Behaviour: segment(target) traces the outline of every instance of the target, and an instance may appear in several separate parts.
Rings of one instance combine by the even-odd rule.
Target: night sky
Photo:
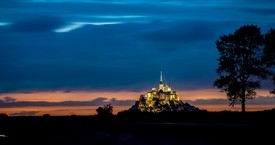
[[[242,25],[251,24],[258,25],[264,34],[269,29],[275,27],[275,0],[269,0],[151,0],[21,0],[0,0],[0,93],[32,92],[43,91],[123,91],[140,91],[147,90],[159,83],[159,74],[162,69],[164,76],[164,81],[177,90],[213,89],[213,81],[217,78],[216,73],[218,52],[214,43],[220,35],[232,33]],[[273,86],[265,85],[264,88],[272,88]]]

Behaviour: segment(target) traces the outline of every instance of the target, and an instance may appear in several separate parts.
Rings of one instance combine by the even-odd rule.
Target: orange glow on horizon
[[[52,102],[73,101],[88,101],[93,100],[101,97],[109,99],[107,100],[114,98],[117,100],[138,100],[140,96],[141,95],[146,93],[147,91],[134,92],[128,91],[74,91],[70,92],[58,91],[53,92],[47,91],[43,92],[21,93],[8,93],[0,94],[0,99],[2,99],[7,96],[12,97],[16,99],[16,101],[43,101]],[[189,100],[193,101],[199,99],[226,99],[226,94],[215,89],[199,89],[197,90],[183,90],[177,91],[179,95],[181,100]],[[271,96],[269,92],[269,90],[258,90],[257,92],[257,96]]]
[[[44,101],[51,102],[74,101],[90,101],[96,99],[100,97],[107,98],[106,102],[107,101],[113,98],[117,100],[130,100],[137,101],[141,95],[146,93],[146,91],[135,92],[125,91],[114,92],[94,91],[75,91],[69,92],[58,91],[54,92],[44,92],[22,93],[12,93],[0,94],[0,100],[6,97],[12,97],[16,99],[16,101]],[[73,115],[71,114],[80,115],[92,115],[96,114],[96,108],[99,106],[26,106],[24,107],[4,107],[0,108],[0,113],[5,113],[9,114],[29,112],[35,112],[35,115],[39,116],[45,114],[49,114],[54,116],[59,115]],[[198,99],[226,99],[226,95],[214,89],[200,89],[198,90],[191,90],[177,91],[179,95],[181,100],[186,101],[194,101]],[[220,111],[227,110],[236,111],[240,111],[240,104],[233,107],[228,106],[228,104],[224,104],[196,104],[195,106],[201,109],[205,109],[209,111]],[[259,105],[247,105],[247,111],[255,111],[260,110],[271,109],[275,107],[275,105]],[[129,109],[131,105],[129,106],[114,106],[114,114],[118,113],[117,112]],[[271,96],[268,90],[258,90],[257,92],[258,96]]]
[[[5,113],[12,116],[33,116],[28,113],[33,112],[32,114],[36,116],[41,116],[45,114],[49,114],[53,116],[58,116],[79,115],[94,115],[96,114],[96,110],[99,106],[29,106],[25,107],[21,107],[1,108],[0,114],[1,113]],[[237,105],[233,107],[223,104],[219,105],[197,105],[195,106],[201,109],[204,109],[211,112],[222,111],[226,110],[229,111],[241,111],[241,106]],[[274,105],[247,105],[246,107],[246,111],[250,112],[251,111],[259,111],[266,110],[274,108]],[[127,110],[132,106],[114,106],[113,110],[113,114],[116,114],[121,111]]]
[[[0,99],[9,96],[14,98],[18,101],[44,101],[53,102],[72,101],[88,101],[93,100],[100,97],[110,99],[114,98],[118,100],[129,100],[127,99],[133,100],[137,100],[142,92],[129,92],[125,91],[113,92],[93,91],[78,91],[66,92],[60,91],[56,91],[54,92],[42,92],[22,93],[12,93],[2,94],[0,95]]]

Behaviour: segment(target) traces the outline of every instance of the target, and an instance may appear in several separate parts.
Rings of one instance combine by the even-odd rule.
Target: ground
[[[148,114],[136,113],[130,114],[120,114],[112,116],[51,116],[5,117],[0,117],[0,134],[7,136],[5,137],[0,137],[0,144],[3,145],[93,145],[91,144],[100,145],[155,145],[153,144],[162,145],[221,145],[228,144],[232,145],[237,144],[270,144],[273,140],[273,132],[275,128],[275,119],[271,119],[275,114],[274,112],[248,113],[225,112],[215,113],[204,112],[202,113],[190,113]]]

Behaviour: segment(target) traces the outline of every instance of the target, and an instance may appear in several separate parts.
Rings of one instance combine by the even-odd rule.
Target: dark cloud
[[[138,100],[118,100],[114,98],[113,98],[108,102],[111,104],[115,106],[129,106],[134,105],[134,102]]]
[[[270,8],[262,7],[267,15],[256,15],[251,19],[251,14],[245,13],[243,8],[250,9],[245,5],[238,5],[236,10],[235,1],[228,1],[224,3],[217,1],[206,2],[180,1],[176,0],[169,4],[165,1],[121,1],[125,3],[106,2],[102,3],[97,2],[85,3],[76,0],[72,2],[48,3],[35,3],[29,2],[0,7],[0,89],[0,93],[15,92],[49,91],[60,90],[68,91],[75,90],[143,90],[149,88],[158,83],[159,70],[163,70],[168,82],[177,89],[211,88],[213,81],[216,77],[215,71],[217,63],[216,59],[218,54],[215,46],[215,42],[219,35],[230,33],[243,24],[254,22],[260,23],[262,27],[268,27],[275,24],[268,16]],[[64,33],[54,33],[58,29],[79,22],[93,23],[97,22],[117,22],[123,24],[97,26],[89,25]],[[253,4],[252,9],[258,8],[261,12],[260,5],[267,5],[262,3],[257,5]],[[1,26],[7,22],[12,24],[9,26]],[[13,2],[5,0],[8,4]]]
[[[149,55],[143,52],[148,51],[146,45],[138,48],[129,37],[125,30],[132,29],[141,29],[141,27],[120,25],[118,26],[88,26],[82,29],[76,30],[67,34],[47,33],[39,33],[39,36],[35,33],[25,34],[21,36],[16,34],[1,35],[6,41],[1,45],[6,46],[1,49],[3,56],[0,65],[3,69],[1,78],[2,82],[2,92],[37,90],[49,90],[62,89],[66,90],[75,89],[122,89],[126,86],[150,79],[154,75],[158,76],[159,68],[155,69],[149,59],[142,59],[145,55]],[[148,76],[148,72],[156,71]],[[17,36],[16,43],[13,41]],[[26,43],[31,41],[36,43]],[[146,72],[142,70],[147,70]]]
[[[155,29],[149,33],[148,32],[142,36],[145,40],[149,40],[156,41],[164,43],[168,43],[169,45],[174,44],[199,43],[200,41],[213,40],[216,35],[215,28],[214,30],[215,25],[205,21],[176,21],[176,22],[160,24],[155,24],[158,25],[163,25],[164,27],[165,28]]]
[[[4,100],[0,100],[0,108],[3,107],[18,107],[37,106],[101,106],[107,104],[111,104],[114,106],[122,106],[129,105],[129,106],[134,104],[134,100],[118,100],[114,98],[113,98],[109,100],[106,98],[102,97],[89,101],[70,101],[56,102],[38,101],[20,101],[6,102],[4,98]]]
[[[0,9],[1,7],[14,6],[14,4],[18,4],[20,2],[17,0],[1,0],[0,3]]]
[[[61,19],[55,16],[45,16],[41,15],[43,16],[34,16],[30,18],[25,18],[27,19],[20,20],[13,22],[12,27],[11,25],[12,30],[26,32],[36,32],[47,31],[51,31],[57,28],[62,26],[64,23]]]
[[[213,105],[218,104],[227,104],[228,106],[229,102],[227,99],[218,99],[212,98],[214,99],[198,99],[193,101],[189,100],[184,100],[184,102],[186,102],[197,105],[199,104],[203,104],[205,105],[209,104]],[[247,100],[247,104],[251,104],[258,105],[256,104],[265,105],[275,105],[275,96],[269,96],[263,97],[265,96],[259,96],[252,100]]]
[[[50,102],[42,101],[44,102],[32,101],[23,101],[7,102],[3,101],[5,100],[0,100],[0,108],[3,107],[7,108],[8,107],[18,107],[37,106],[102,106],[107,104],[111,104],[114,106],[129,106],[134,105],[135,101],[138,101],[136,100],[118,100],[114,98],[110,99],[110,100],[106,98],[102,97],[100,97],[90,101],[72,101],[54,102]],[[221,104],[228,105],[229,101],[226,99],[218,99],[212,98],[214,99],[198,99],[193,101],[191,100],[182,100],[183,102],[187,102],[191,104],[198,105],[215,105]],[[261,105],[275,105],[275,96],[266,96],[268,97],[259,96],[252,100],[248,100],[246,104]]]
[[[197,105],[198,104],[207,104],[205,105],[210,104],[212,105],[217,104],[229,104],[228,100],[226,99],[218,99],[212,98],[214,99],[198,99],[193,101],[189,100],[184,100],[184,102],[186,102]]]
[[[11,103],[16,101],[16,99],[12,97],[4,97],[3,100],[4,103]]]
[[[275,9],[270,9],[272,8],[268,9],[270,8],[255,8],[251,9],[243,9],[244,12],[256,14],[264,16],[274,16],[275,14]]]
[[[247,103],[250,104],[261,104],[259,105],[264,104],[272,104],[270,105],[275,104],[275,96],[266,97],[264,96],[258,96],[260,97],[256,97],[256,98],[252,100],[248,100]]]
[[[273,0],[254,0],[252,3],[258,4],[260,6],[264,4],[267,4],[268,5],[272,3],[275,3]],[[246,3],[246,5],[252,4],[250,2],[252,1],[248,0],[243,0],[240,2],[245,3]]]
[[[62,90],[130,90],[135,91],[147,89],[158,83],[159,71],[163,70],[169,84],[173,85],[177,89],[211,88],[215,75],[217,52],[214,45],[216,32],[224,28],[215,29],[216,24],[229,28],[237,24],[227,23],[216,23],[192,21],[192,22],[175,21],[170,23],[156,22],[142,24],[136,23],[130,23],[115,25],[94,26],[90,25],[65,33],[56,33],[45,31],[38,33],[30,33],[10,32],[6,29],[1,29],[0,38],[1,42],[0,57],[0,65],[1,69],[0,76],[0,93],[15,92],[47,91]],[[148,36],[160,31],[161,33],[164,28],[169,35],[177,34],[178,40],[174,41],[171,38],[156,42],[149,37],[146,39],[140,36]],[[188,31],[195,32],[199,35],[197,39],[191,39],[186,36]],[[204,34],[208,32],[209,38]],[[200,29],[199,23],[203,23]],[[156,35],[156,37],[165,37]],[[202,31],[210,31],[202,33]]]
[[[167,17],[172,17],[176,13],[181,13],[186,11],[186,9],[177,8],[171,7],[163,7],[159,5],[145,4],[133,4],[131,3],[127,4],[111,3],[113,2],[107,3],[97,3],[99,2],[84,3],[80,1],[71,2],[63,3],[62,2],[56,3],[18,3],[6,2],[8,3],[3,2],[3,8],[0,7],[0,13],[6,14],[1,16],[0,18],[13,19],[5,16],[12,16],[16,18],[23,17],[27,15],[32,16],[30,15],[45,14],[43,15],[50,14],[64,17],[68,20],[84,20],[82,21],[89,20],[94,21],[97,16],[105,16],[103,15],[114,16],[125,15],[129,16],[133,15],[146,16],[156,15],[156,16],[164,14],[166,18]],[[9,13],[5,13],[8,9]],[[20,14],[17,14],[19,10]],[[1,7],[1,1],[0,4]]]
[[[22,112],[11,113],[10,116],[37,116],[35,115],[40,112],[36,111],[20,111]]]

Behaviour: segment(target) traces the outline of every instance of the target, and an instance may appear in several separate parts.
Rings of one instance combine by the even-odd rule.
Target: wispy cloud
[[[71,22],[69,25],[59,28],[55,30],[54,31],[54,32],[61,33],[67,32],[80,28],[84,27],[86,25],[92,25],[97,26],[106,25],[110,25],[121,24],[124,22]]]
[[[0,22],[0,26],[7,26],[11,24],[10,22]]]
[[[82,23],[78,23],[74,22],[74,23],[68,25],[64,27],[59,28],[55,30],[54,31],[54,32],[61,33],[68,32],[82,27],[86,25]]]

